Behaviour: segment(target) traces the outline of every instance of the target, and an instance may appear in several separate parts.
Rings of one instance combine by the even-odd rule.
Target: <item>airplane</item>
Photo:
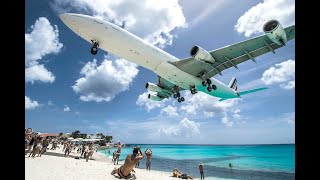
[[[295,37],[295,25],[283,28],[279,21],[274,19],[265,23],[263,27],[264,35],[253,38],[217,49],[208,52],[200,46],[195,45],[191,48],[190,53],[191,57],[180,59],[147,42],[124,29],[106,20],[96,17],[80,14],[68,13],[60,14],[60,18],[64,23],[68,27],[74,32],[85,40],[92,44],[91,51],[93,55],[97,54],[99,48],[137,64],[152,71],[158,75],[158,80],[157,84],[147,82],[145,88],[157,94],[148,94],[148,99],[156,101],[160,101],[166,98],[175,97],[180,103],[186,100],[181,96],[180,92],[186,90],[190,90],[191,94],[195,94],[200,91],[219,98],[219,102],[233,98],[241,98],[243,95],[267,89],[266,87],[242,91],[238,91],[237,82],[237,78],[232,78],[229,84],[227,85],[214,78],[216,74],[222,75],[222,71],[233,67],[238,69],[237,65],[246,61],[251,60],[256,63],[255,57],[259,56],[268,52],[273,52],[275,55],[275,50],[281,47],[285,46],[286,42]]]

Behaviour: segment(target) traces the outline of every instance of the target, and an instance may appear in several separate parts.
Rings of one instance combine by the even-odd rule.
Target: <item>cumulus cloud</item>
[[[70,111],[70,109],[66,104],[63,111],[66,112]]]
[[[167,115],[170,116],[178,116],[177,109],[177,108],[170,105],[168,105],[168,106],[164,108],[161,110],[161,114]]]
[[[155,101],[148,99],[148,94],[152,94],[152,92],[150,91],[146,92],[142,93],[144,94],[139,95],[138,100],[137,98],[136,104],[139,106],[145,107],[148,112],[153,109],[158,107],[159,108],[165,106],[165,101],[166,103],[167,99],[163,99],[162,101]]]
[[[279,64],[276,64],[275,67],[271,67],[263,73],[261,80],[267,85],[269,85],[277,83],[281,83],[280,86],[281,88],[286,89],[291,89],[295,88],[295,61],[290,59]]]
[[[228,110],[228,108],[232,107],[233,105],[237,104],[239,99],[230,99],[225,101],[219,102],[217,98],[206,94],[202,92],[198,92],[200,93],[194,94],[196,95],[186,94],[186,100],[180,109],[188,114],[193,115],[197,115],[199,111],[201,113],[199,114],[210,116],[219,115],[223,115],[224,112]]]
[[[153,44],[159,45],[161,47],[172,44],[172,40],[174,36],[171,31],[177,28],[181,28],[186,27],[186,20],[183,14],[181,6],[178,4],[178,0],[164,0],[160,1],[154,0],[141,0],[138,2],[130,0],[115,1],[95,0],[96,1],[89,0],[54,0],[52,4],[53,9],[55,10],[60,14],[64,12],[70,12],[85,13],[91,15],[100,17],[115,23],[115,24],[122,25],[131,32]]]
[[[38,102],[36,101],[32,101],[29,97],[25,96],[25,109],[28,110],[32,110],[39,106]]]
[[[221,121],[221,122],[227,126],[228,127],[232,127],[233,126],[233,122],[229,120],[227,116],[224,116]]]
[[[248,37],[254,34],[260,33],[263,32],[263,25],[269,20],[273,19],[277,19],[282,25],[284,27],[291,25],[293,25],[295,21],[295,1],[293,0],[264,0],[264,1],[251,8],[241,16],[238,20],[236,26],[235,24],[235,29],[240,33],[244,33],[246,37]]]
[[[52,26],[47,18],[41,16],[35,23],[35,24],[31,26],[31,32],[25,34],[25,73],[26,77],[24,81],[34,83],[34,81],[39,81],[43,82],[52,83],[55,79],[54,75],[49,71],[41,64],[39,64],[39,60],[40,60],[45,56],[51,54],[58,54],[63,46],[63,44],[59,42],[59,33],[57,25]]]
[[[227,126],[232,126],[233,122],[227,117],[232,111],[232,107],[236,105],[240,99],[230,99],[225,101],[219,102],[217,98],[206,94],[202,92],[200,92],[194,95],[188,94],[186,92],[186,101],[182,104],[180,108],[181,112],[185,112],[187,116],[188,115],[195,115],[199,118],[202,114],[205,117],[222,117],[222,118],[221,122]],[[240,111],[238,108],[236,111],[235,109],[236,115],[233,117],[237,118],[237,116],[239,116]]]
[[[164,135],[170,137],[182,137],[191,138],[200,135],[200,124],[190,120],[188,118],[184,118],[178,124],[164,128],[160,128],[158,131],[158,132],[161,138],[161,135]]]
[[[104,61],[98,66],[96,58],[91,62],[86,63],[82,69],[80,73],[83,77],[82,77],[76,81],[75,85],[71,86],[76,93],[81,94],[80,99],[83,101],[92,101],[101,102],[105,101],[107,102],[112,100],[116,95],[129,89],[129,86],[137,74],[138,70],[136,65],[130,62],[123,59],[118,59],[114,61],[108,60],[106,55]]]
[[[37,64],[30,67],[25,68],[25,81],[28,82],[34,83],[34,81],[39,81],[51,83],[54,82],[55,78],[56,77],[52,74],[53,73],[49,71],[41,64],[42,65]]]

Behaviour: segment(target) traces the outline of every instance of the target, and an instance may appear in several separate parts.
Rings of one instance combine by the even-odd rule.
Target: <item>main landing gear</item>
[[[199,91],[194,87],[196,86],[191,86],[193,87],[190,87],[191,94],[195,94]]]
[[[99,43],[97,41],[93,40],[91,40],[92,43],[91,54],[96,55],[98,51]]]
[[[210,92],[213,90],[216,90],[217,89],[216,85],[213,84],[212,86],[211,83],[212,85],[212,81],[210,79],[206,79],[206,80],[202,82],[203,87],[204,86],[207,86],[207,91]]]
[[[183,96],[182,98],[179,92],[179,87],[178,86],[174,86],[172,90],[173,94],[173,97],[178,100],[179,103],[185,101],[185,99]]]
[[[176,100],[177,98],[179,103],[185,101],[184,97],[181,97],[180,93],[179,92],[173,95],[173,96]]]

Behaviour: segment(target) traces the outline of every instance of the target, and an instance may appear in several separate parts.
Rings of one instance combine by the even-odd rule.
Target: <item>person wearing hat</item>
[[[201,179],[204,179],[204,169],[203,164],[201,161],[199,164],[199,168]]]

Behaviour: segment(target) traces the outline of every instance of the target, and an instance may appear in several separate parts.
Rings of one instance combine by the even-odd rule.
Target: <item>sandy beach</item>
[[[70,158],[63,157],[63,153],[61,148],[56,150],[48,150],[46,154],[42,155],[42,157],[38,157],[32,158],[25,155],[25,180],[54,180],[58,179],[83,180],[100,180],[112,179],[116,180],[119,179],[110,174],[112,170],[116,167],[120,167],[123,163],[123,161],[119,161],[119,165],[113,165],[110,159],[103,155],[96,152],[92,155],[94,160],[89,160],[87,163],[85,159],[75,159],[74,157],[80,155],[75,153],[70,153]],[[137,179],[146,180],[152,180],[177,179],[179,178],[170,177],[172,173],[156,171],[155,170],[147,171],[143,169],[139,169],[135,168],[136,174]]]

